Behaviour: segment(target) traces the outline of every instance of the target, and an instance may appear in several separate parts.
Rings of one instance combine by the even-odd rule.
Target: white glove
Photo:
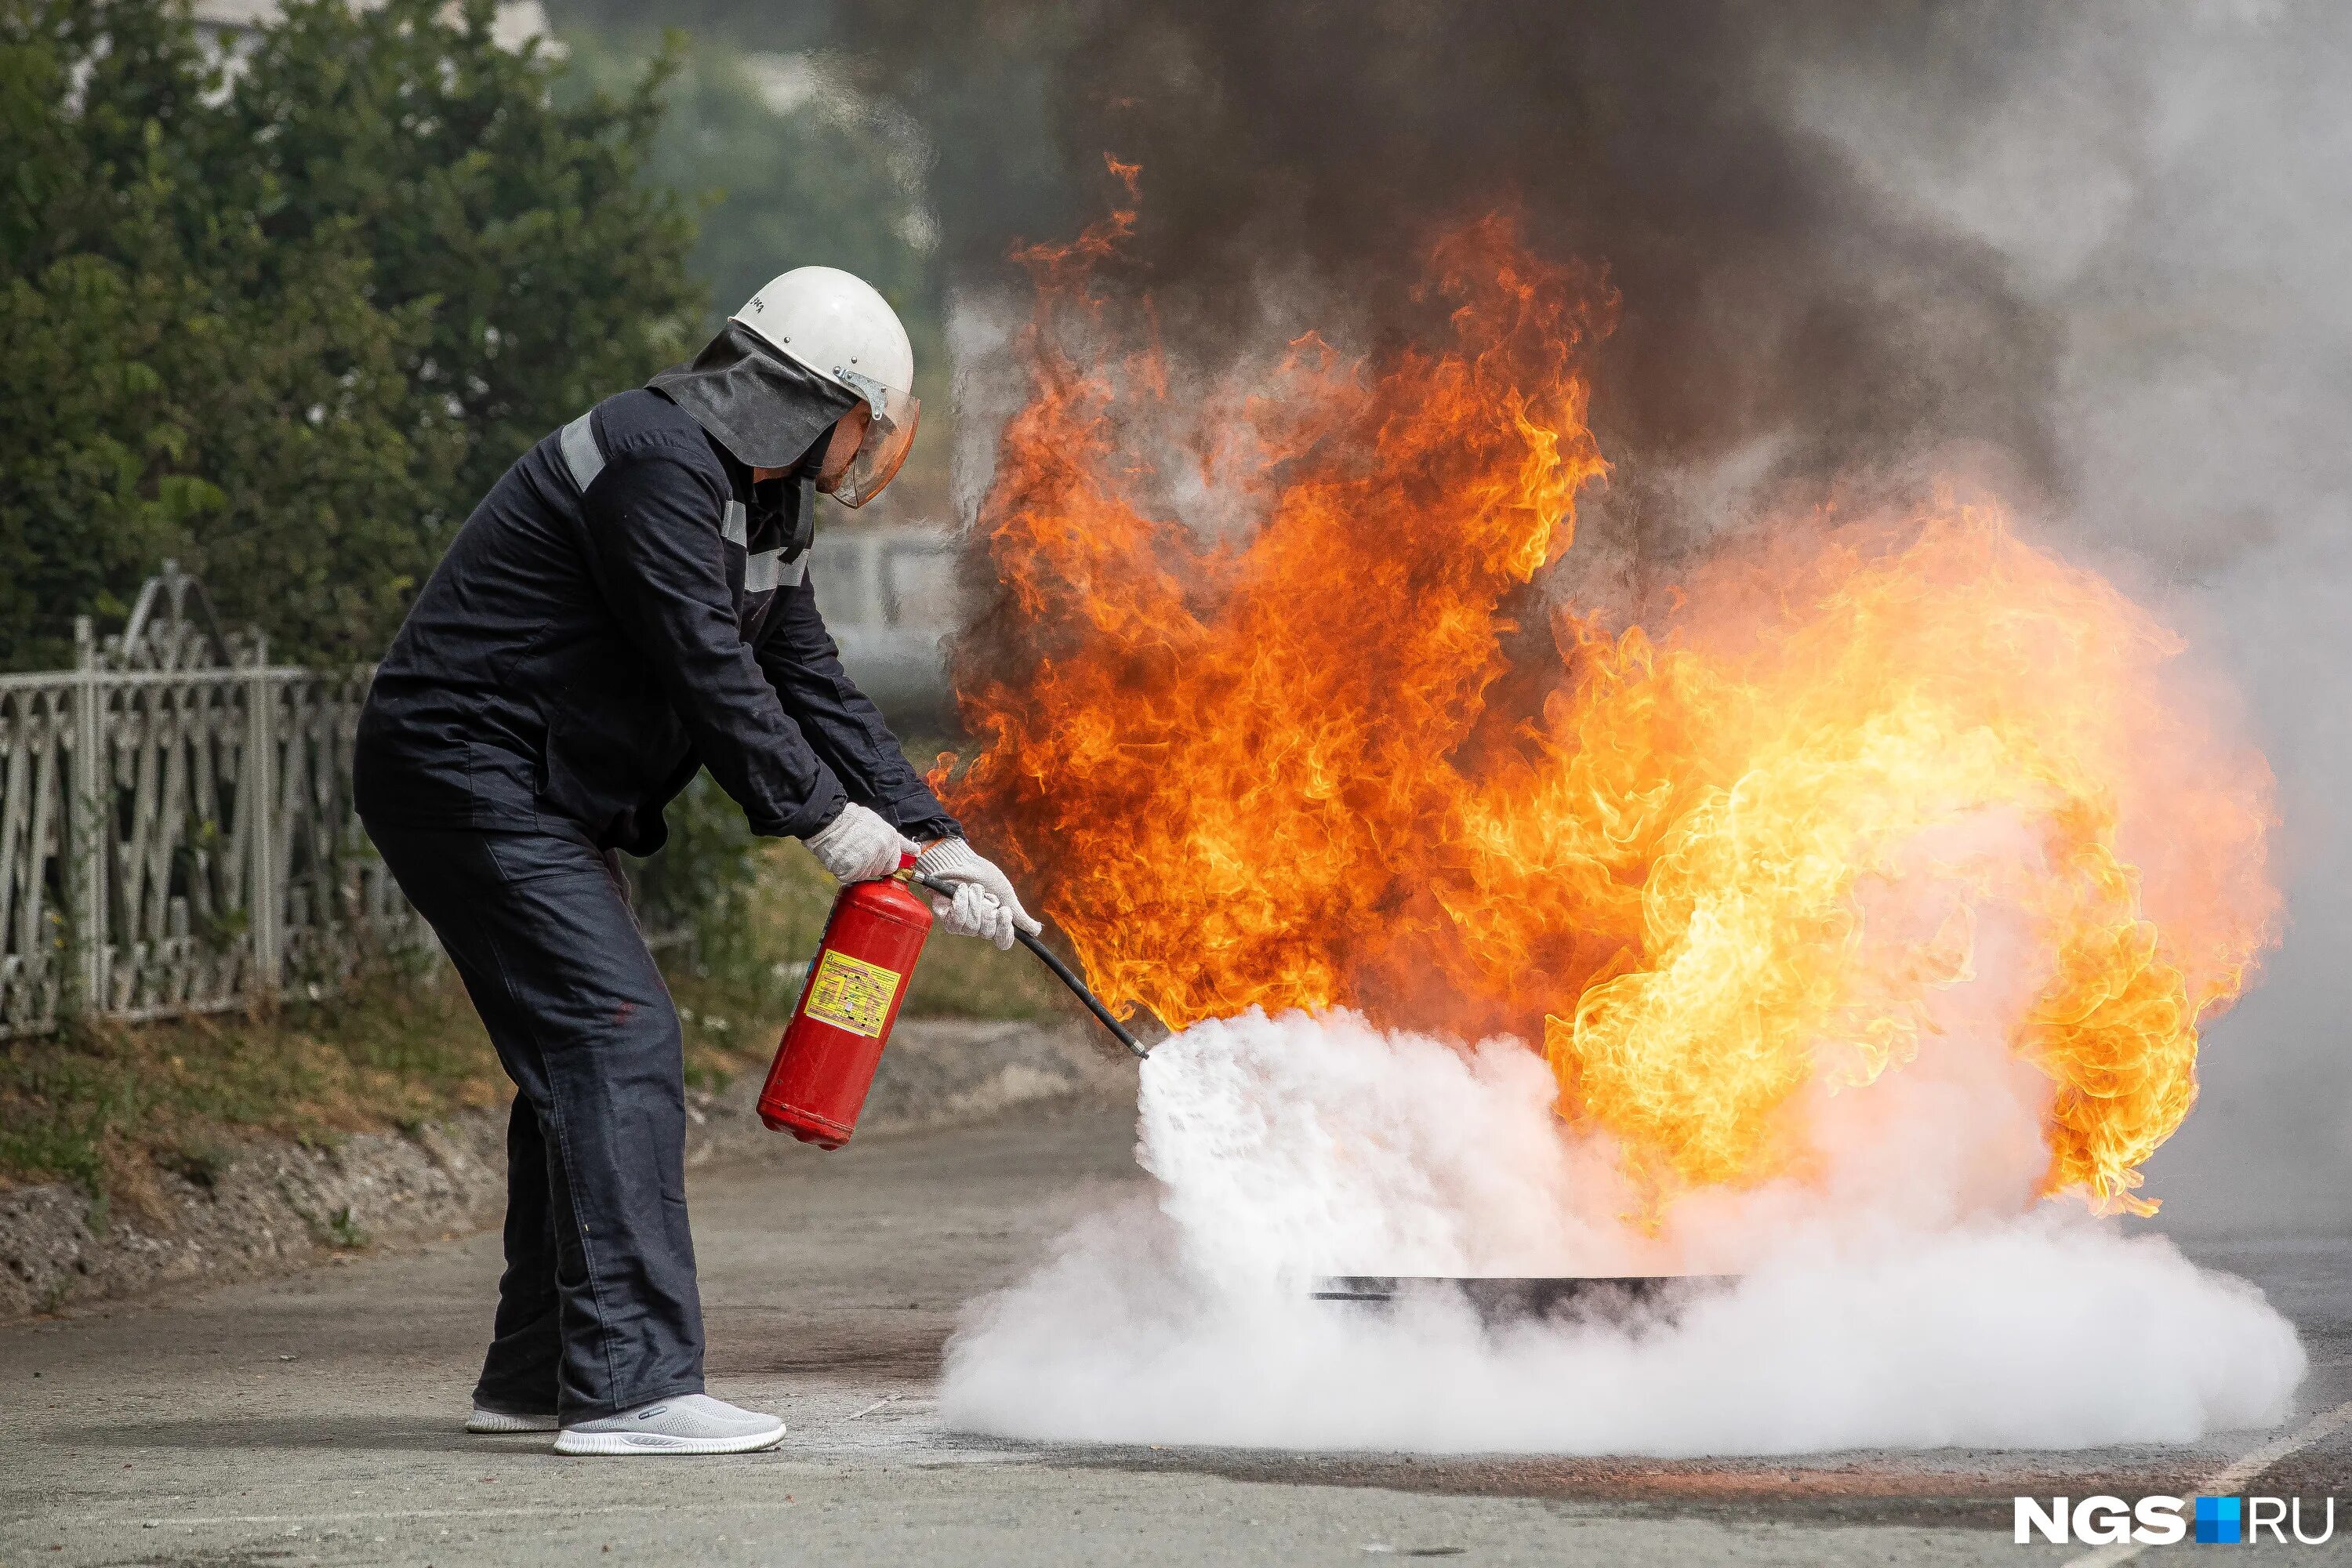
[[[918,847],[874,811],[851,802],[833,822],[803,840],[825,869],[844,884],[888,877],[898,869],[902,853],[914,851]]]
[[[975,883],[958,884],[952,901],[932,894],[930,904],[943,929],[953,934],[975,936],[990,942],[1002,950],[1008,950],[1014,942],[1013,915],[994,897]]]
[[[956,892],[952,900],[932,893],[932,908],[946,930],[952,933],[982,937],[1003,950],[1013,945],[1015,926],[1035,936],[1043,926],[1027,913],[1004,874],[960,838],[941,840],[921,852],[917,867],[919,874],[954,886]]]

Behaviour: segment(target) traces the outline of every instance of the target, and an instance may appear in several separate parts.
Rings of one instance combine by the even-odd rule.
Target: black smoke
[[[1120,278],[1152,296],[1181,345],[1211,358],[1248,340],[1265,280],[1302,281],[1361,317],[1373,334],[1411,328],[1407,287],[1434,229],[1499,207],[1519,211],[1540,249],[1601,266],[1621,299],[1620,325],[1593,359],[1595,427],[1637,499],[1646,474],[1717,460],[1769,437],[1773,473],[1798,480],[1893,470],[1931,453],[1967,447],[2035,492],[2061,491],[2065,476],[2047,430],[2059,347],[2045,315],[2019,299],[1999,251],[1864,183],[1841,148],[1805,127],[1793,101],[1804,62],[1826,51],[1922,55],[1914,67],[1960,80],[2030,41],[2032,7],[1967,7],[1979,25],[1956,30],[1923,5],[1648,0],[1637,5],[1286,4],[1223,0],[1069,6],[971,0],[883,0],[844,19],[871,84],[932,121],[943,237],[960,278],[996,277],[1013,241],[1065,236],[1109,202],[1105,153],[1142,165],[1143,210]]]

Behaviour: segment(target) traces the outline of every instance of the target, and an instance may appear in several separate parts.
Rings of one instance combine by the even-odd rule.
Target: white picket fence
[[[71,1009],[136,1020],[228,1008],[293,987],[332,984],[369,952],[410,948],[430,938],[367,843],[352,806],[350,757],[368,672],[327,673],[268,663],[258,638],[237,649],[223,635],[200,586],[171,563],[142,590],[122,635],[99,642],[86,618],[79,624],[76,669],[0,676],[0,1037],[48,1031]]]

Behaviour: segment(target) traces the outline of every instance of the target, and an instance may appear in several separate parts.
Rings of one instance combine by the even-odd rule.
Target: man
[[[357,805],[375,846],[455,963],[518,1090],[509,1122],[506,1273],[468,1431],[557,1431],[556,1451],[577,1454],[730,1453],[773,1447],[784,1424],[703,1394],[703,1334],[683,1186],[684,1109],[679,1024],[628,909],[614,850],[647,856],[664,842],[663,806],[705,766],[764,836],[798,837],[841,881],[882,878],[919,846],[921,869],[958,889],[935,906],[947,930],[1011,945],[1014,925],[1037,930],[1001,871],[972,851],[844,668],[817,613],[805,565],[818,493],[860,507],[891,481],[916,432],[912,352],[902,325],[877,291],[846,272],[804,267],[775,279],[691,362],[603,402],[523,455],[484,499],[419,596],[377,674],[358,732]]]

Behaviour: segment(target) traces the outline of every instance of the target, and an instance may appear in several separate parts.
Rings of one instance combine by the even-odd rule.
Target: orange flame
[[[2023,543],[1997,512],[1952,505],[1862,524],[1804,519],[1699,571],[1656,633],[1560,611],[1538,715],[1513,721],[1503,697],[1513,608],[1571,542],[1578,490],[1604,475],[1575,357],[1609,322],[1610,300],[1589,276],[1531,256],[1504,217],[1471,225],[1433,247],[1423,297],[1444,316],[1437,340],[1352,363],[1310,334],[1248,384],[1180,395],[1153,338],[1091,289],[1090,271],[1133,221],[1125,210],[1068,248],[1030,251],[1040,310],[1024,342],[1035,391],[1008,426],[977,533],[1003,587],[993,616],[959,658],[959,693],[977,754],[934,782],[1034,887],[1106,998],[1180,1026],[1249,1007],[1360,1008],[1376,1022],[1468,1039],[1502,1032],[1541,1040],[1569,1121],[1611,1134],[1652,1194],[1802,1172],[1809,1152],[1795,1099],[1809,1084],[1862,1085],[1906,1059],[1948,995],[1994,962],[2029,979],[2000,1023],[2006,1044],[2053,1079],[2045,1187],[2147,1213],[2137,1168],[2190,1107],[2199,1024],[2237,995],[2278,914],[2263,863],[2271,777],[2260,756],[2227,742],[2171,668],[2179,643],[2109,584]]]

